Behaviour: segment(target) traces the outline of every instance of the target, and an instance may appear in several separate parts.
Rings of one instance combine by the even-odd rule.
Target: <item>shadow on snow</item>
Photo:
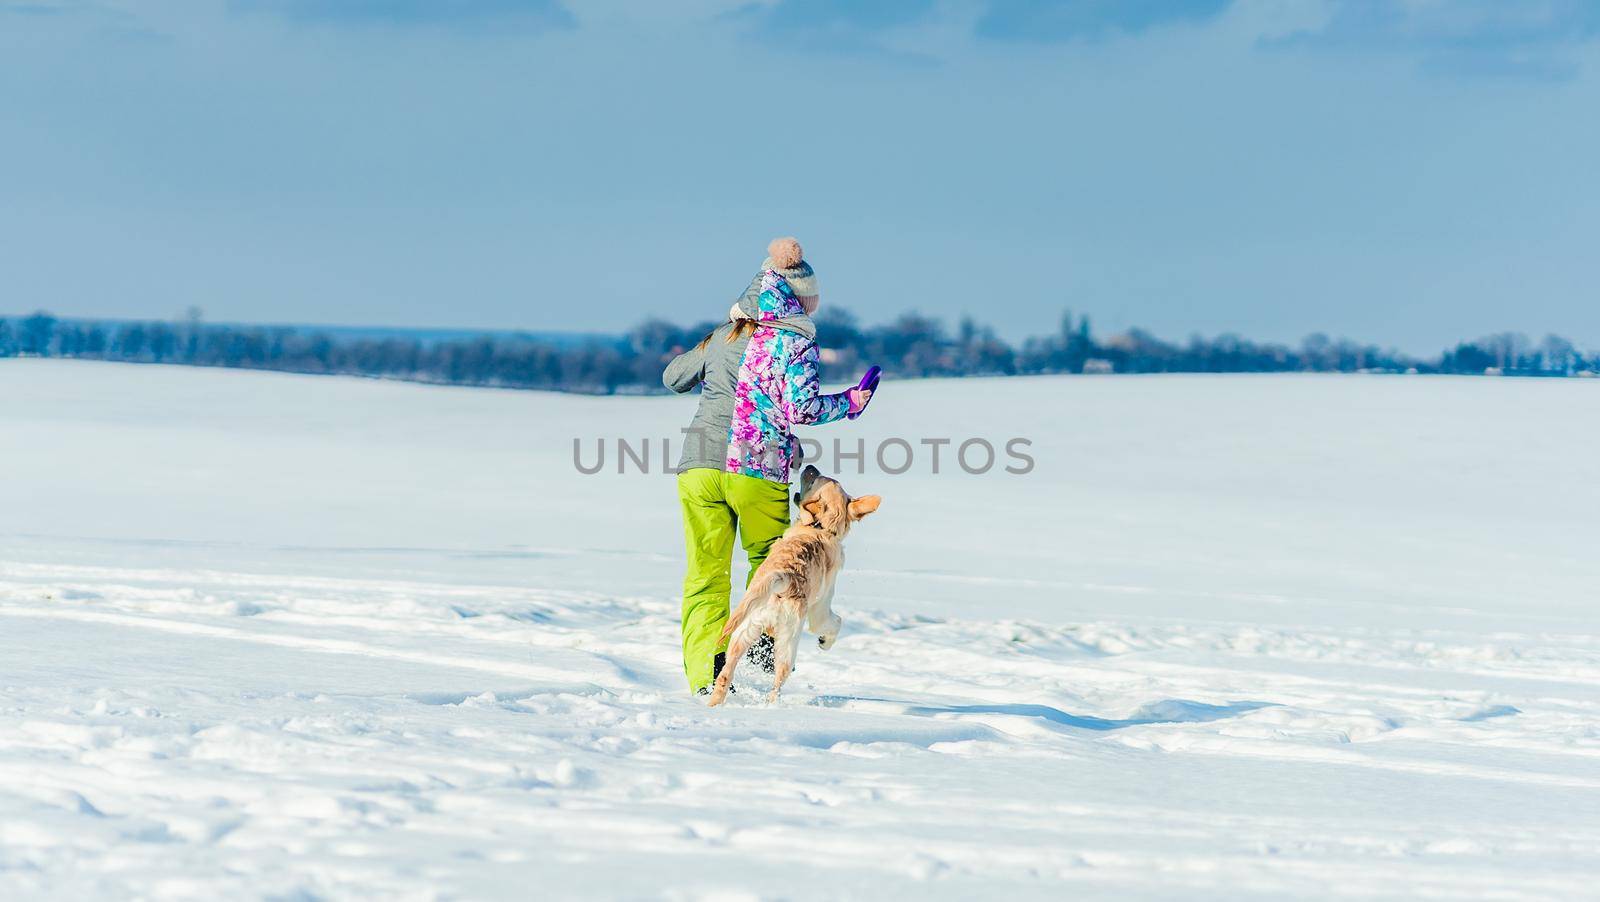
[[[1051,706],[1035,704],[918,705],[886,699],[843,696],[819,696],[811,703],[818,706],[837,708],[895,706],[900,707],[900,713],[928,717],[976,715],[999,715],[1038,718],[1061,726],[1098,731],[1107,731],[1145,725],[1173,723],[1202,723],[1229,718],[1274,705],[1268,702],[1246,701],[1217,705],[1178,699],[1166,700],[1143,706],[1127,718],[1115,719],[1072,714]]]

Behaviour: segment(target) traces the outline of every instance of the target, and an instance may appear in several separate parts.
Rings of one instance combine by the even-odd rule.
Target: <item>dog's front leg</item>
[[[818,641],[820,649],[827,650],[833,647],[842,628],[842,619],[831,611],[831,605],[836,579],[836,574],[827,584],[808,612],[808,629],[819,636]]]
[[[829,613],[829,620],[824,632],[819,635],[818,644],[821,649],[828,650],[834,646],[842,629],[842,618],[835,614]]]

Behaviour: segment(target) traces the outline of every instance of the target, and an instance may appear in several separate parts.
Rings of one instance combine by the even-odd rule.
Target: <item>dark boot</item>
[[[772,636],[764,633],[759,638],[757,642],[751,646],[746,655],[748,661],[760,667],[763,672],[770,675],[775,673],[775,643]]]

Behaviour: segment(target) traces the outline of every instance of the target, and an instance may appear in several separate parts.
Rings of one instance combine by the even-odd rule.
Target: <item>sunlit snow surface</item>
[[[1145,377],[887,382],[866,419],[814,430],[825,441],[906,437],[920,456],[906,475],[842,473],[847,490],[884,495],[883,509],[854,532],[835,604],[847,627],[831,653],[806,646],[780,704],[766,706],[753,668],[728,708],[708,711],[684,692],[676,623],[682,540],[669,476],[576,472],[571,442],[651,438],[652,468],[693,407],[687,398],[591,398],[215,370],[5,359],[0,371],[0,897],[787,898],[1593,898],[1600,875],[1600,382],[1398,377]],[[920,438],[1031,439],[1033,473],[967,475],[946,450],[934,476]]]

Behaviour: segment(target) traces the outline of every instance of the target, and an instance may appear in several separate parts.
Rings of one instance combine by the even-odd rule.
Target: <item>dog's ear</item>
[[[852,520],[859,520],[878,509],[881,503],[881,497],[873,494],[853,500],[849,505],[849,515]]]
[[[801,509],[808,515],[811,523],[820,523],[825,500],[819,495],[800,505]]]

